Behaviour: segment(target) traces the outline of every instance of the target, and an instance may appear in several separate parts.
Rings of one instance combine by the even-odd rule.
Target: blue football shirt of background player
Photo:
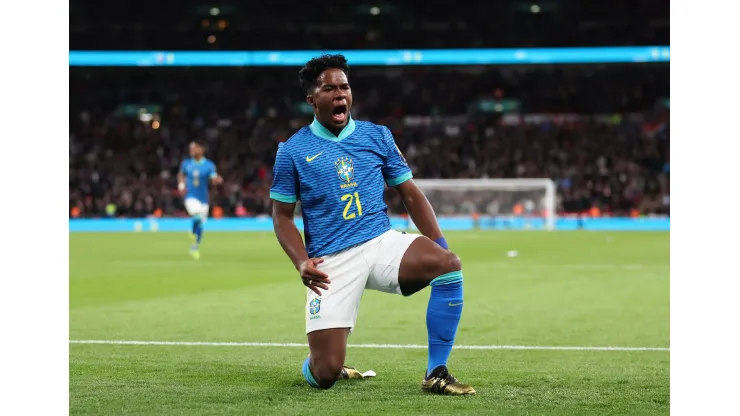
[[[215,164],[204,156],[205,150],[204,144],[198,141],[190,143],[190,158],[186,159],[181,162],[178,174],[178,189],[184,193],[184,204],[188,213],[192,218],[192,227],[190,233],[193,243],[190,250],[191,255],[197,260],[200,256],[199,247],[204,232],[203,225],[209,214],[209,183],[218,184],[224,182],[218,174]]]
[[[412,172],[402,157],[388,128],[364,121],[355,121],[350,118],[347,126],[338,139],[316,121],[298,131],[290,140],[279,145],[274,168],[274,181],[270,194],[271,198],[286,203],[294,203],[300,198],[303,218],[307,252],[310,257],[320,257],[372,239],[388,231],[391,227],[384,198],[385,184],[395,186],[412,178]]]

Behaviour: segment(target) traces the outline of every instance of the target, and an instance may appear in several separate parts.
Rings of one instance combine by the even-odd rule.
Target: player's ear
[[[316,104],[313,95],[307,95],[306,98],[306,102],[313,107],[316,108]]]

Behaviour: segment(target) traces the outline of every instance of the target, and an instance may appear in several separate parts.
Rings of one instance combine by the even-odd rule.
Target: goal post
[[[514,179],[415,179],[414,181],[425,194],[440,219],[451,218],[471,218],[476,227],[485,229],[508,228],[525,228],[553,230],[555,226],[556,212],[556,186],[553,180],[546,178],[530,179],[524,178]]]

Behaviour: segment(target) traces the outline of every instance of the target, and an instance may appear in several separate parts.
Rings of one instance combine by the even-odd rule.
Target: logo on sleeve
[[[408,165],[408,164],[400,149],[396,144],[395,146],[398,153],[402,162],[406,165]]]

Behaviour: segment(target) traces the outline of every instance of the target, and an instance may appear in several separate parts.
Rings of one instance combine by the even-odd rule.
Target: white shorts
[[[422,235],[404,233],[393,230],[389,231],[369,241],[321,258],[325,260],[317,268],[326,273],[330,278],[329,290],[323,290],[320,297],[307,288],[306,315],[306,333],[324,329],[337,328],[350,328],[350,333],[353,329],[358,315],[360,300],[366,288],[394,294],[401,294],[398,278],[399,268],[404,254],[413,241]]]
[[[195,198],[187,198],[184,202],[186,210],[191,217],[200,217],[203,222],[205,222],[208,216],[209,210],[209,204],[202,202]]]

